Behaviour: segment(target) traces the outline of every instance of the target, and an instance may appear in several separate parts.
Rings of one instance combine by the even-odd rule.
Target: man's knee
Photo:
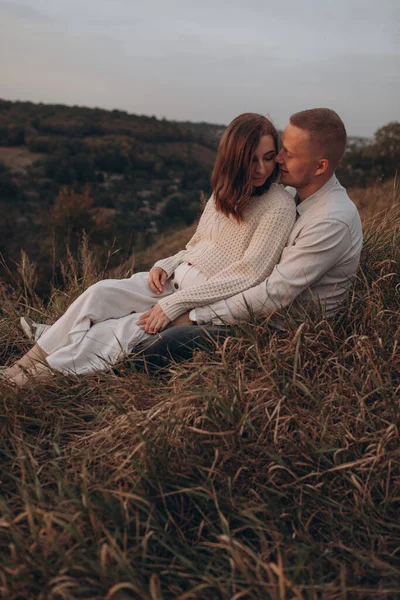
[[[203,350],[211,350],[221,341],[226,338],[229,333],[229,328],[225,327],[207,327],[191,326],[189,325],[172,327],[159,334],[148,339],[134,349],[135,356],[134,360],[138,364],[149,368],[151,371],[167,367],[172,362],[176,362],[190,359],[196,349]]]

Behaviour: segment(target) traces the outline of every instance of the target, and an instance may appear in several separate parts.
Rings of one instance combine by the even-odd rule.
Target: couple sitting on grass
[[[213,192],[205,207],[196,231],[184,250],[157,262],[149,273],[138,273],[127,279],[101,281],[88,288],[52,326],[48,326],[31,350],[13,365],[3,371],[3,378],[21,387],[29,380],[48,378],[54,372],[76,375],[109,369],[125,356],[140,355],[152,365],[160,365],[172,358],[187,357],[204,337],[227,335],[230,324],[250,319],[248,314],[263,317],[295,300],[318,302],[327,317],[334,314],[343,302],[359,263],[362,241],[362,230],[358,211],[334,175],[346,145],[346,130],[339,116],[331,109],[319,108],[293,114],[283,134],[280,151],[276,129],[267,118],[253,113],[242,114],[232,121],[222,136],[211,180]]]

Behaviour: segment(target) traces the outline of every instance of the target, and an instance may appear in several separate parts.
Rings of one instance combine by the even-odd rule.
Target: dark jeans
[[[130,361],[135,367],[149,371],[151,373],[158,372],[167,369],[170,363],[186,360],[191,358],[195,349],[208,350],[215,348],[216,344],[223,342],[231,332],[231,328],[227,326],[210,326],[204,327],[192,325],[172,327],[159,334],[153,336],[133,349],[132,355]]]

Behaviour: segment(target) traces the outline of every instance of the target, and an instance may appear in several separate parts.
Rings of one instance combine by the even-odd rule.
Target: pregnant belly
[[[174,273],[174,286],[175,290],[182,289],[187,289],[191,287],[197,286],[205,283],[206,279],[202,272],[195,266],[185,262],[178,266]]]

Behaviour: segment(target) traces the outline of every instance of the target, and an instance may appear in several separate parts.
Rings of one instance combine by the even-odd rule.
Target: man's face
[[[282,184],[300,189],[308,185],[314,181],[316,171],[318,163],[318,159],[313,151],[313,147],[309,139],[309,133],[305,130],[299,128],[289,123],[285,129],[282,138],[282,148],[277,156],[276,160],[280,165],[280,180]]]

